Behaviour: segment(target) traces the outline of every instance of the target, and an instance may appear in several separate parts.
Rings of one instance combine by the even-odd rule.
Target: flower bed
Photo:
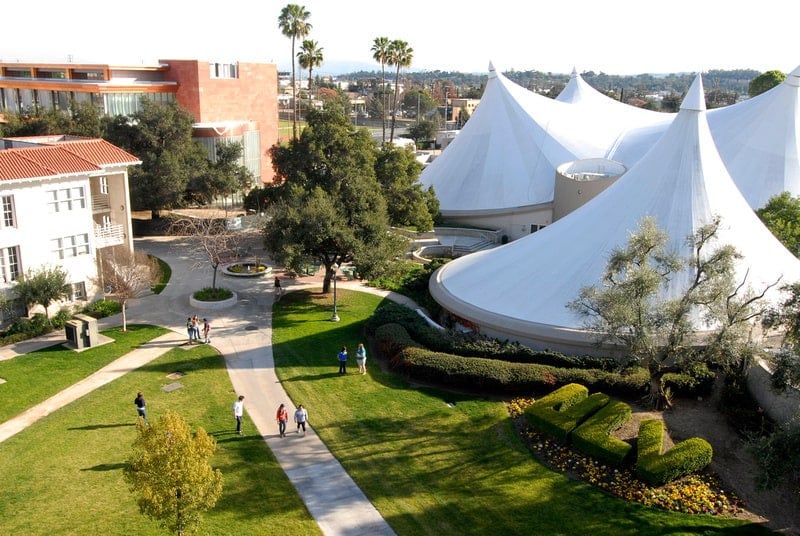
[[[256,262],[238,262],[225,265],[222,270],[225,275],[236,277],[257,277],[272,273],[272,268],[262,263]]]
[[[733,516],[742,513],[745,502],[722,488],[718,479],[713,473],[704,471],[658,487],[650,486],[638,479],[634,471],[627,468],[617,469],[578,452],[547,435],[527,425],[522,417],[524,410],[533,403],[532,399],[518,398],[509,402],[508,409],[523,440],[534,455],[548,466],[572,477],[582,480],[623,499],[666,510],[694,514],[728,515]]]

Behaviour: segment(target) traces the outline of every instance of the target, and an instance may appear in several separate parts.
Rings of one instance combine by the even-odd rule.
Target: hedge
[[[409,346],[402,349],[394,356],[392,365],[411,379],[428,383],[437,383],[459,389],[515,395],[528,395],[572,383],[580,383],[592,389],[615,393],[624,396],[642,396],[648,389],[648,375],[646,369],[634,368],[622,373],[580,369],[566,369],[546,365],[515,363],[482,358],[467,358],[439,352],[433,352],[423,348]]]
[[[601,393],[596,393],[587,397],[588,391],[585,387],[577,384],[569,384],[538,400],[525,410],[524,416],[530,424],[547,433],[563,443],[568,441],[570,432],[601,408],[609,402],[609,397]]]
[[[615,466],[622,466],[625,462],[632,449],[632,445],[615,437],[610,434],[632,418],[632,411],[629,405],[619,401],[609,403],[571,433],[572,442],[576,448],[593,457]]]
[[[710,464],[713,456],[713,449],[707,441],[696,437],[688,439],[677,444],[667,452],[662,455],[663,439],[663,422],[655,419],[642,420],[639,428],[637,445],[638,451],[636,469],[638,477],[652,486],[659,486],[699,470]]]

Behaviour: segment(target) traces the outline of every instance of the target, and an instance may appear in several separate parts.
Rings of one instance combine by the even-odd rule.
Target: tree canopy
[[[222,492],[223,477],[219,469],[213,469],[209,463],[217,447],[215,440],[200,427],[194,435],[185,420],[176,412],[168,410],[156,423],[148,424],[141,417],[137,424],[137,435],[123,475],[131,490],[138,496],[137,502],[141,513],[159,522],[161,526],[177,534],[195,530],[201,524],[203,512],[214,507]]]
[[[268,213],[269,218],[264,230],[265,245],[272,253],[276,261],[299,271],[304,262],[314,260],[326,267],[325,292],[328,288],[333,266],[352,261],[358,264],[360,273],[368,277],[378,273],[402,250],[402,241],[389,233],[389,219],[385,199],[375,173],[376,148],[367,130],[354,128],[339,105],[332,103],[321,110],[309,111],[306,127],[298,139],[272,148],[271,153],[278,177],[284,181]]]
[[[748,93],[750,97],[754,97],[769,90],[783,82],[786,78],[786,74],[779,70],[770,70],[752,79],[748,87]]]
[[[782,243],[788,249],[796,256],[800,256],[800,197],[794,197],[788,192],[784,192],[769,199],[766,205],[756,211],[761,220]]]
[[[109,141],[137,156],[143,165],[130,168],[131,202],[135,210],[151,210],[154,217],[159,217],[161,210],[172,208],[181,204],[190,179],[206,172],[209,164],[206,150],[192,139],[192,125],[194,120],[190,113],[174,103],[159,105],[143,97],[141,110],[130,116],[116,116],[109,126],[108,135]]]
[[[422,166],[416,159],[414,151],[408,147],[398,147],[388,144],[378,152],[375,169],[377,177],[382,187],[386,199],[392,201],[388,205],[388,213],[391,224],[395,226],[410,227],[422,232],[433,230],[434,218],[439,213],[439,203],[431,186],[426,191],[418,181]]]
[[[71,289],[67,281],[67,274],[61,266],[43,266],[38,269],[29,269],[22,278],[17,279],[17,283],[14,288],[17,298],[28,306],[39,304],[45,309],[45,315],[49,321],[49,307],[52,303],[69,297]]]
[[[310,33],[312,26],[308,21],[310,13],[305,7],[295,4],[287,4],[281,11],[278,20],[278,24],[282,34],[291,39],[292,77],[293,117],[293,138],[297,138],[297,115],[298,111],[297,98],[296,75],[296,41],[305,37]]]
[[[598,334],[598,343],[608,343],[623,348],[629,358],[647,368],[651,385],[650,400],[657,409],[670,402],[663,388],[662,378],[665,373],[679,370],[697,360],[697,348],[704,347],[704,358],[727,366],[738,365],[750,355],[745,327],[764,311],[756,305],[767,289],[758,294],[745,287],[746,281],[735,281],[735,260],[741,256],[732,245],[715,245],[721,220],[717,218],[701,227],[687,239],[694,253],[687,259],[667,251],[668,237],[652,218],[644,218],[636,232],[631,235],[626,246],[617,248],[611,253],[601,284],[582,288],[578,299],[569,304],[570,308],[587,319],[587,327]],[[674,299],[659,298],[659,291],[668,280],[684,270],[690,274],[687,284]],[[708,340],[699,340],[695,332],[697,316],[698,312],[707,324],[714,327],[714,332]]]

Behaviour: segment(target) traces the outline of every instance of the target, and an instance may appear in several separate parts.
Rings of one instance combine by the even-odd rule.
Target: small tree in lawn
[[[70,296],[70,286],[67,282],[67,273],[59,266],[52,267],[44,266],[37,270],[28,270],[22,278],[18,279],[15,289],[17,297],[29,307],[38,304],[44,308],[48,322],[50,324],[49,307],[53,302],[65,299]]]
[[[212,284],[211,288],[216,289],[218,267],[238,257],[244,237],[242,232],[229,229],[225,220],[193,218],[188,217],[176,220],[170,227],[170,235],[189,236],[204,255],[205,259],[196,266],[201,266],[209,263],[213,269]]]
[[[101,254],[102,270],[102,282],[107,290],[120,304],[122,315],[122,330],[127,331],[126,305],[128,300],[139,297],[159,281],[160,273],[158,260],[142,252],[133,252],[123,246],[105,249]]]
[[[193,434],[184,419],[177,412],[167,411],[155,424],[148,424],[141,418],[137,424],[137,435],[124,472],[124,477],[130,488],[137,496],[137,503],[141,513],[159,522],[162,527],[180,535],[196,530],[202,521],[202,513],[214,507],[222,492],[223,477],[219,469],[212,469],[210,460],[217,448],[215,440],[201,427]]]

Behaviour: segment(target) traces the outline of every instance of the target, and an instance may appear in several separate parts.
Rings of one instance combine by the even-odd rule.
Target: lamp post
[[[330,320],[332,322],[339,322],[340,320],[337,309],[337,286],[336,279],[337,279],[336,275],[339,268],[338,264],[334,263],[331,267],[333,271],[334,298],[334,307],[333,314]]]

